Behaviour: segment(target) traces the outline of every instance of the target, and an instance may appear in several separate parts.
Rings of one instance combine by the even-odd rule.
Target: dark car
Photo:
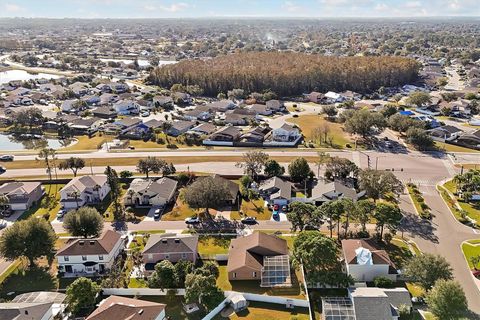
[[[257,221],[255,217],[247,217],[243,219],[240,221],[244,224],[251,225],[257,224]]]
[[[12,155],[0,155],[0,161],[12,161],[14,160],[14,156]]]
[[[200,219],[197,217],[189,217],[191,218],[186,218],[185,221],[186,224],[196,224],[200,223]]]
[[[6,172],[7,170],[5,167],[1,166],[0,167],[0,174],[2,174]]]
[[[304,226],[304,230],[311,231],[318,231],[319,229],[318,227],[313,225],[308,224]]]

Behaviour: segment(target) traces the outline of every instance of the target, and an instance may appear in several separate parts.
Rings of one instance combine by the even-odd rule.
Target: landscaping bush
[[[395,282],[385,277],[381,276],[374,278],[374,283],[376,287],[383,288],[391,288],[395,287]]]
[[[366,230],[361,230],[356,233],[356,238],[369,238],[370,236],[369,232]]]
[[[421,209],[424,211],[428,210],[430,209],[428,205],[426,203],[422,202],[420,204]]]

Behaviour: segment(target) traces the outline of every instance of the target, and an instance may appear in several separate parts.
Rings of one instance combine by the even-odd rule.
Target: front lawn
[[[173,207],[170,211],[166,210],[166,211],[162,216],[161,220],[168,221],[180,221],[185,219],[196,215],[197,213],[196,211],[188,206],[188,204],[181,200],[180,197],[177,197],[176,201]],[[183,191],[181,188],[180,193]]]
[[[480,257],[480,243],[478,243],[478,241],[470,240],[468,241],[463,243],[461,247],[466,260],[470,269],[474,269],[474,267],[472,261],[471,262],[472,257]],[[477,269],[479,267],[478,263],[477,265]]]
[[[199,236],[198,251],[200,255],[205,255],[227,254],[230,244],[231,239],[223,236]]]
[[[97,134],[90,138],[86,135],[76,136],[77,142],[70,146],[60,149],[61,152],[66,151],[87,151],[98,150],[103,143],[112,141],[114,137],[109,135],[103,135]],[[88,159],[87,162],[88,164]]]
[[[49,221],[54,220],[58,211],[59,211],[61,205],[60,202],[60,191],[64,186],[64,184],[45,184],[44,186],[45,194],[37,205],[32,206],[29,210],[25,211],[19,218],[18,220],[26,219],[32,215],[38,217],[49,215]]]
[[[466,221],[462,218],[461,214],[455,205],[455,202],[458,203],[461,208],[466,214],[469,218],[475,220],[477,225],[480,224],[480,202],[476,201],[469,202],[465,202],[455,196],[456,191],[456,187],[454,181],[450,180],[443,185],[444,189],[448,190],[454,197],[454,199],[444,190],[440,189],[440,192],[443,198],[457,219],[458,220],[463,223]]]
[[[253,200],[242,200],[241,209],[242,215],[237,211],[232,211],[230,215],[231,219],[239,220],[246,216],[249,217],[255,217],[259,220],[270,220],[271,216],[271,212],[265,205],[265,201],[261,198]]]
[[[326,147],[341,148],[345,148],[346,144],[354,145],[354,143],[351,138],[349,134],[344,131],[342,125],[338,123],[332,122],[326,120],[323,115],[303,115],[296,118],[287,119],[288,122],[296,124],[301,130],[307,142],[311,140],[316,146]],[[328,126],[328,133],[327,140],[331,140],[331,145],[323,143],[323,137],[321,145],[315,136],[315,132],[317,128],[324,128]]]
[[[249,302],[248,308],[244,310],[234,314],[227,318],[222,317],[219,313],[214,319],[216,320],[229,319],[268,320],[294,319],[299,320],[309,320],[309,312],[307,308],[296,308],[292,310],[285,309],[285,305],[279,304],[256,302]]]

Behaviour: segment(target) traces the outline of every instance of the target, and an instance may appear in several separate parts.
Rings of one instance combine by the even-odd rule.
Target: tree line
[[[259,92],[271,90],[281,96],[291,96],[313,91],[340,91],[351,90],[362,93],[373,91],[381,87],[398,86],[415,80],[418,74],[419,66],[413,59],[398,57],[335,57],[287,52],[251,52],[227,55],[205,60],[187,60],[171,65],[154,68],[147,80],[152,83],[169,88],[174,84],[191,85],[199,85],[207,96],[216,96],[220,93],[225,93],[234,88],[241,88],[248,92]]]

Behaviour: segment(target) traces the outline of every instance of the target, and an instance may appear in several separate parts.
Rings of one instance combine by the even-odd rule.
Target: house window
[[[104,259],[103,255],[100,255],[98,256],[99,260],[103,260]]]
[[[69,261],[69,257],[68,256],[64,256],[64,261]]]
[[[82,260],[85,261],[87,260],[87,256],[82,256]]]
[[[233,272],[232,277],[235,278],[236,278],[236,272]]]
[[[165,257],[165,259],[169,259],[170,258],[169,254],[166,254]]]
[[[187,258],[187,254],[186,253],[182,253],[182,259],[186,259]]]
[[[257,273],[255,272],[253,272],[253,277],[256,278],[257,277]]]

